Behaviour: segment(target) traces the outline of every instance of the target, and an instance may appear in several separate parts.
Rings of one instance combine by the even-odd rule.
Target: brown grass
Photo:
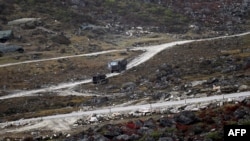
[[[140,52],[127,52],[125,56],[118,52],[114,53],[106,54],[96,56],[84,57],[80,57],[65,59],[55,60],[51,61],[47,61],[35,63],[25,64],[3,68],[0,69],[0,76],[2,76],[0,85],[4,86],[5,85],[8,90],[15,89],[31,89],[45,85],[66,82],[72,79],[82,79],[91,78],[91,76],[97,73],[106,73],[110,70],[107,69],[107,62],[120,57],[124,57],[129,58],[135,56]]]

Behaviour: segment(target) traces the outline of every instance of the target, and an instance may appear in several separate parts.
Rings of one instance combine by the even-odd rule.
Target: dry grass
[[[218,50],[223,50],[235,57],[242,57],[246,58],[250,56],[249,52],[240,52],[241,48],[246,49],[250,46],[248,44],[249,35],[240,39],[239,40],[243,43],[237,46],[235,43],[230,43],[230,40],[223,42],[233,45],[224,47],[219,41],[203,42],[197,42],[172,48],[162,52],[145,63],[140,65],[137,67],[127,71],[120,75],[109,79],[109,85],[115,85],[119,89],[111,89],[109,92],[115,93],[120,92],[121,85],[127,82],[137,82],[142,78],[149,79],[153,84],[156,78],[155,73],[161,64],[166,63],[171,65],[178,70],[183,70],[188,68],[190,72],[184,70],[181,78],[185,82],[183,83],[198,80],[206,80],[222,76],[218,71],[209,75],[192,72],[200,63],[200,58],[207,59],[215,58],[220,55],[225,55]],[[141,52],[125,52],[128,54],[124,56],[119,52],[113,53],[89,57],[83,57],[64,59],[53,61],[48,61],[37,63],[26,64],[4,68],[0,68],[1,83],[2,88],[5,84],[7,90],[26,89],[33,89],[39,86],[45,86],[58,83],[71,81],[73,79],[82,79],[91,78],[91,75],[102,72],[104,73],[108,72],[107,67],[107,62],[113,59],[123,57],[132,57],[137,55]],[[86,89],[95,90],[96,86],[91,84],[81,85],[81,89]],[[151,87],[143,86],[137,88],[141,91],[150,91]],[[106,86],[108,85],[99,85],[99,90],[107,91]],[[246,72],[238,72],[242,74]],[[72,102],[76,104],[76,101]]]
[[[113,36],[101,36],[90,33],[80,36],[75,36],[72,32],[76,27],[66,27],[69,22],[55,23],[54,18],[61,15],[51,15],[42,12],[37,13],[19,5],[13,4],[16,9],[11,7],[9,11],[10,15],[6,16],[7,20],[17,19],[19,17],[42,17],[45,22],[44,27],[54,31],[63,31],[65,35],[69,38],[72,43],[68,46],[55,43],[49,40],[52,36],[44,32],[33,30],[25,30],[15,26],[14,33],[23,37],[21,41],[14,40],[12,43],[20,44],[24,46],[25,50],[25,54],[7,54],[0,58],[0,64],[29,60],[33,60],[34,54],[39,54],[38,59],[50,58],[54,57],[72,55],[112,49],[122,49],[137,45],[144,46],[164,43],[176,40],[173,35],[157,34],[150,34],[146,36],[137,37]],[[120,92],[120,87],[127,82],[137,82],[143,78],[149,79],[154,85],[156,77],[156,72],[163,63],[170,64],[174,69],[182,72],[180,77],[184,83],[190,81],[206,79],[217,77],[222,74],[216,72],[208,75],[193,71],[197,68],[201,58],[206,59],[211,59],[223,55],[230,55],[234,58],[239,58],[242,60],[250,57],[249,49],[250,42],[249,35],[242,38],[238,38],[230,40],[218,40],[214,42],[199,42],[180,46],[164,51],[145,63],[118,76],[111,78],[108,85],[115,85],[119,88],[108,92]],[[107,72],[107,62],[113,59],[123,57],[131,57],[136,56],[141,52],[130,52],[124,56],[119,53],[115,53],[100,55],[93,57],[82,57],[66,59],[19,65],[5,68],[0,68],[0,88],[7,88],[4,92],[0,90],[0,95],[11,93],[12,90],[23,89],[34,89],[60,83],[89,78],[94,74],[98,72]],[[77,110],[78,106],[92,97],[64,97],[47,95],[43,97],[29,97],[1,100],[0,113],[1,114],[0,120],[9,120],[66,113]],[[80,87],[83,89],[89,89],[94,90],[98,87],[100,91],[105,92],[107,85],[98,85],[88,84]],[[46,5],[40,5],[41,9],[34,7],[35,9],[44,10],[55,13],[59,10],[66,10],[59,7],[48,11]],[[199,38],[201,34],[187,33],[183,38]],[[138,89],[141,91],[155,92],[150,87],[142,86]],[[0,23],[0,25],[3,29],[8,27]],[[9,109],[9,115],[3,114]],[[238,40],[240,44],[238,45],[233,41]],[[71,22],[77,27],[79,23]],[[212,34],[208,33],[201,36],[208,36]],[[121,102],[127,101],[127,99],[120,99]],[[12,5],[12,3],[3,2],[8,5]],[[242,53],[241,49],[248,51]],[[236,72],[239,74],[248,72]],[[24,134],[16,136],[18,137],[23,136]],[[92,48],[97,47],[93,51]],[[22,108],[21,110],[14,108]],[[249,29],[248,24],[246,29]],[[219,52],[221,50],[226,52]],[[80,24],[83,22],[80,20]],[[247,84],[250,84],[249,80]]]
[[[141,52],[126,52],[125,54],[120,52],[111,53],[95,56],[83,57],[79,57],[73,58],[48,61],[12,66],[0,69],[0,74],[2,81],[0,82],[0,86],[5,86],[7,90],[18,89],[32,89],[45,86],[45,85],[56,84],[69,81],[72,79],[82,79],[91,78],[91,76],[97,73],[106,73],[109,71],[107,67],[107,62],[114,59],[122,57],[129,58],[139,54]]]
[[[172,37],[171,36],[171,35],[156,33],[151,33],[149,34],[144,36],[138,37],[126,37],[129,39],[125,40],[122,40],[118,43],[116,43],[120,45],[118,46],[125,47],[131,47],[137,45],[141,46],[156,45],[164,43],[166,43],[177,40],[178,39],[176,39]]]
[[[233,50],[222,50],[221,53],[223,55],[231,55],[243,53],[242,52],[240,49],[235,49]]]
[[[109,83],[110,85],[114,85],[121,89],[123,83],[130,82],[134,82],[136,83],[140,80],[144,78],[148,80],[154,84],[156,83],[156,73],[160,66],[165,63],[171,65],[174,71],[181,72],[180,78],[182,81],[182,83],[186,83],[198,80],[208,80],[214,78],[219,78],[222,76],[229,76],[233,74],[229,73],[227,74],[223,74],[220,72],[214,71],[212,67],[207,66],[203,68],[200,65],[202,60],[216,60],[213,65],[225,64],[225,60],[218,59],[219,56],[224,56],[225,54],[221,53],[221,50],[225,50],[227,52],[232,53],[231,56],[236,60],[240,60],[235,63],[242,63],[244,59],[250,57],[249,51],[245,52],[249,50],[249,41],[246,39],[249,39],[250,35],[249,35],[232,40],[231,38],[221,40],[221,39],[213,41],[196,42],[184,45],[180,45],[173,48],[168,49],[160,53],[148,61],[134,68],[127,71],[121,75],[114,77],[110,78]],[[139,90],[141,90],[150,92],[151,87],[146,87],[140,86]],[[238,75],[243,74],[247,75],[247,71],[241,70],[237,72]],[[112,89],[106,93],[113,92],[119,92],[119,89]],[[106,85],[99,87],[101,91],[108,91],[105,89]],[[94,88],[90,85],[84,85],[85,89]],[[247,50],[244,52],[238,51],[243,49]],[[208,71],[212,73],[204,73]],[[247,84],[250,82],[243,82]]]
[[[28,118],[45,116],[49,115],[62,114],[68,113],[79,110],[84,103],[91,99],[91,97],[87,97],[81,96],[82,97],[72,96],[53,96],[53,94],[45,94],[44,96],[32,97],[27,97],[17,98],[13,99],[1,100],[2,105],[3,104],[0,108],[1,113],[0,117],[2,121],[8,121],[17,120],[23,118]]]

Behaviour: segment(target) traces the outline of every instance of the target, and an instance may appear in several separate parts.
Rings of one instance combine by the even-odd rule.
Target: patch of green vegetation
[[[250,35],[249,34],[243,37],[243,43],[246,45],[250,45]]]
[[[210,139],[214,141],[216,141],[223,140],[223,136],[217,131],[213,132],[209,132],[205,137],[206,139]]]
[[[115,0],[105,0],[105,4],[111,4],[117,1]]]
[[[232,121],[227,121],[227,124],[230,125],[237,125],[237,123],[238,122],[234,121],[230,120]]]
[[[157,131],[152,132],[150,136],[154,138],[154,139],[158,139],[161,135],[161,133],[160,132],[156,130]]]
[[[10,54],[5,54],[1,57],[0,58],[0,64],[13,63],[19,62],[21,60],[17,59],[22,56],[15,56],[15,57],[8,55]]]
[[[239,125],[250,125],[250,119],[244,119],[239,121]]]
[[[138,140],[139,141],[145,141],[148,137],[149,136],[145,135]]]
[[[170,127],[172,128],[168,128],[167,127],[166,132],[171,133],[173,133],[178,130],[174,127]]]
[[[60,19],[60,21],[65,22],[69,22],[71,20],[73,12],[72,14],[70,11],[66,11],[65,9],[59,9],[57,10],[56,10],[54,14],[56,19]]]

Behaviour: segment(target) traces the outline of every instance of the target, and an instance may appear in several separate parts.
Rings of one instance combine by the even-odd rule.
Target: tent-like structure
[[[7,41],[8,40],[13,37],[13,33],[12,30],[3,30],[5,31],[0,31],[0,42],[3,43]]]

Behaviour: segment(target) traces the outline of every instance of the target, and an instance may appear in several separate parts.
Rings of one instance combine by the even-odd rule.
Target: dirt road
[[[249,97],[250,96],[250,92],[241,92],[239,93],[225,94],[207,97],[206,97],[187,99],[176,101],[168,101],[159,103],[155,103],[139,105],[135,105],[124,107],[104,107],[104,108],[91,111],[80,111],[67,114],[63,114],[50,116],[35,118],[27,119],[23,119],[16,121],[8,122],[4,123],[0,123],[0,128],[1,126],[2,130],[0,134],[4,134],[8,132],[21,132],[31,130],[41,129],[45,129],[57,131],[65,131],[70,130],[76,120],[85,116],[88,116],[92,114],[105,114],[121,112],[128,112],[138,110],[144,108],[157,109],[161,108],[187,104],[204,103],[208,102],[208,103],[216,101],[226,101],[230,99],[239,98]],[[25,126],[21,126],[14,129],[6,129],[4,128],[11,124],[14,125],[27,125]]]
[[[124,107],[106,107],[92,111],[72,112],[74,113],[42,117],[36,118],[26,119],[22,119],[18,121],[14,121],[6,123],[0,123],[0,126],[2,129],[1,133],[12,132],[16,132],[29,130],[34,129],[40,129],[42,128],[56,130],[54,131],[61,130],[59,131],[66,130],[70,130],[74,122],[79,118],[85,115],[94,114],[92,113],[101,114],[113,112],[121,112],[134,110],[143,107],[157,108],[185,104],[190,104],[202,102],[210,102],[215,100],[220,101],[231,98],[248,97],[250,96],[250,92],[242,92],[240,93],[236,93],[224,95],[219,95],[215,96],[198,98],[188,99],[176,101],[171,101],[159,103],[155,103],[143,105],[136,105]],[[178,41],[164,44],[155,46],[144,47],[134,48],[136,50],[145,50],[145,52],[137,57],[128,64],[128,69],[135,67],[145,62],[151,58],[158,53],[167,48],[177,45],[189,43],[197,41],[213,40],[215,39],[226,38],[245,35],[250,34],[250,31],[245,33],[236,35],[219,37],[207,39],[194,40]],[[51,86],[47,88],[40,89],[28,91],[24,91],[5,96],[0,97],[0,99],[5,99],[25,96],[30,95],[41,92],[51,91],[58,90],[64,88],[68,88],[76,86],[80,84],[89,83],[92,81],[88,79],[88,80],[59,84],[55,86]],[[28,123],[30,124],[24,126],[20,126],[20,128],[12,129],[10,130],[3,128],[10,124],[16,125],[20,124],[22,125]],[[1,65],[1,67],[5,67],[13,65],[16,65],[24,63],[33,63],[31,62],[21,62],[19,63],[15,63],[11,64]],[[119,73],[113,73],[111,74],[107,74],[108,77],[113,77],[111,76],[119,75]],[[42,61],[47,61],[52,60],[57,58],[50,58],[52,59],[39,60]],[[106,51],[104,52],[99,52],[99,54],[108,53],[112,51]],[[88,55],[92,55],[96,53],[91,54],[83,54],[80,56]],[[76,57],[80,55],[75,56],[69,56],[72,57]],[[113,50],[114,52],[118,50]]]
[[[203,41],[219,39],[228,38],[239,36],[242,36],[250,34],[250,32],[245,32],[245,33],[234,35],[227,36],[223,36],[212,38],[205,39],[191,40],[177,41],[159,45],[143,47],[138,47],[130,49],[133,50],[144,50],[145,52],[134,59],[128,64],[127,69],[130,69],[139,65],[145,62],[154,56],[158,53],[168,48],[183,44],[189,43],[197,41]],[[86,80],[77,81],[75,82],[63,83],[45,88],[33,90],[26,91],[22,91],[5,96],[0,97],[0,99],[6,99],[24,96],[28,96],[41,92],[47,92],[61,89],[65,88],[69,88],[82,84],[84,84],[92,82],[91,78]],[[28,61],[16,63],[12,63],[0,65],[0,67],[5,67],[9,66],[18,65],[26,63],[31,63],[43,61],[47,61],[65,58],[69,58],[85,56],[89,56],[108,53],[112,52],[123,51],[125,50],[108,50],[110,51],[105,51],[93,53],[77,55],[60,57],[47,59]],[[111,74],[107,74],[108,77],[119,75],[119,73],[113,73]]]

